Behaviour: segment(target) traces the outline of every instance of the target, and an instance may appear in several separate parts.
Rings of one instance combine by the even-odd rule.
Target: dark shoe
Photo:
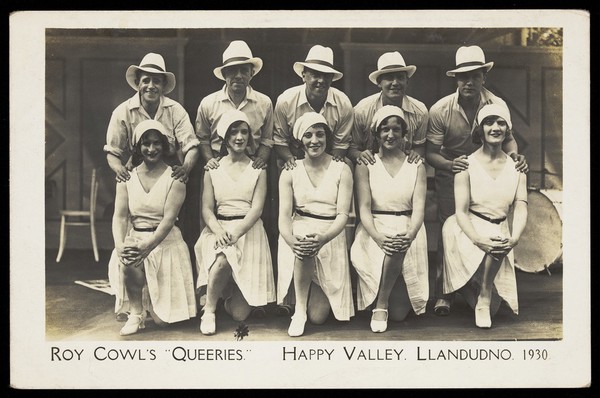
[[[126,322],[128,319],[129,312],[120,312],[116,314],[116,321],[119,322]]]
[[[266,312],[264,307],[262,306],[258,307],[253,308],[250,314],[251,317],[259,319],[262,319],[266,317]]]
[[[294,313],[293,309],[290,305],[282,304],[277,307],[277,315],[280,316],[290,316]]]
[[[451,303],[449,300],[443,299],[438,299],[434,307],[434,313],[439,316],[446,316],[450,314]]]

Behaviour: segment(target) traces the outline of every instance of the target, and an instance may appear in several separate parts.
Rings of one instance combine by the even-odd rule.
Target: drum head
[[[562,254],[562,222],[561,215],[557,209],[556,204],[545,195],[538,191],[528,191],[528,214],[526,227],[517,246],[514,248],[515,266],[523,271],[535,273],[544,270],[555,262]]]

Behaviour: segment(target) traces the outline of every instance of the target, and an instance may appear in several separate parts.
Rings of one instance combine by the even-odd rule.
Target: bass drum
[[[562,191],[556,190],[529,190],[528,195],[528,214],[526,227],[517,246],[514,247],[515,266],[522,271],[533,273],[541,272],[545,270],[549,272],[549,267],[556,264],[562,264]]]

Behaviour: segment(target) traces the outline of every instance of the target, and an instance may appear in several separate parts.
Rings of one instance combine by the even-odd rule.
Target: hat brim
[[[305,67],[311,69],[324,73],[329,73],[334,75],[332,81],[337,81],[343,77],[343,73],[340,72],[330,67],[323,65],[313,63],[301,62],[295,62],[293,66],[294,71],[299,77],[303,77],[302,74]]]
[[[262,69],[263,63],[262,59],[258,58],[259,57],[255,57],[247,60],[234,61],[222,66],[218,67],[213,70],[214,75],[219,79],[225,81],[222,71],[225,68],[236,65],[249,64],[253,65],[253,77]]]
[[[131,65],[126,72],[126,80],[131,87],[136,91],[138,91],[138,86],[135,81],[136,79],[136,71],[138,70],[149,73],[156,74],[161,74],[165,76],[166,80],[165,85],[163,89],[163,94],[167,94],[171,92],[174,88],[176,84],[176,80],[174,74],[170,72],[164,72],[157,69],[151,68],[141,68],[135,65]]]
[[[476,65],[466,66],[448,71],[446,73],[447,76],[451,77],[455,77],[455,74],[460,73],[468,72],[470,71],[485,68],[487,73],[488,72],[493,68],[494,62],[489,62],[482,65]]]
[[[369,80],[374,84],[378,85],[377,78],[382,75],[390,73],[399,72],[406,72],[409,79],[416,71],[417,67],[413,65],[409,65],[404,67],[392,68],[374,71],[369,76]]]

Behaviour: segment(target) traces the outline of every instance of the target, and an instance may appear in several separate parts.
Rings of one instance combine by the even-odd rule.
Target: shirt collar
[[[230,101],[230,99],[227,92],[227,88],[226,83],[218,93],[217,98],[220,101]],[[245,100],[252,101],[256,102],[256,94],[252,88],[251,86],[247,86]]]
[[[412,113],[416,113],[415,108],[413,104],[409,99],[407,95],[403,95],[402,103],[400,108],[405,112]],[[383,93],[380,93],[379,99],[379,103],[380,107],[383,107]]]
[[[306,95],[306,91],[307,87],[305,82],[301,87],[299,101],[299,105],[301,105],[306,104],[310,106]],[[325,103],[328,103],[333,106],[337,106],[336,105],[335,101],[334,103],[333,94],[330,86],[328,91],[327,96]]]
[[[140,97],[139,92],[136,92],[133,97],[130,98],[128,105],[129,109],[132,109],[141,108],[142,106]],[[163,96],[162,95],[160,101],[158,109],[162,108],[173,106],[175,103],[175,101],[167,97]]]

